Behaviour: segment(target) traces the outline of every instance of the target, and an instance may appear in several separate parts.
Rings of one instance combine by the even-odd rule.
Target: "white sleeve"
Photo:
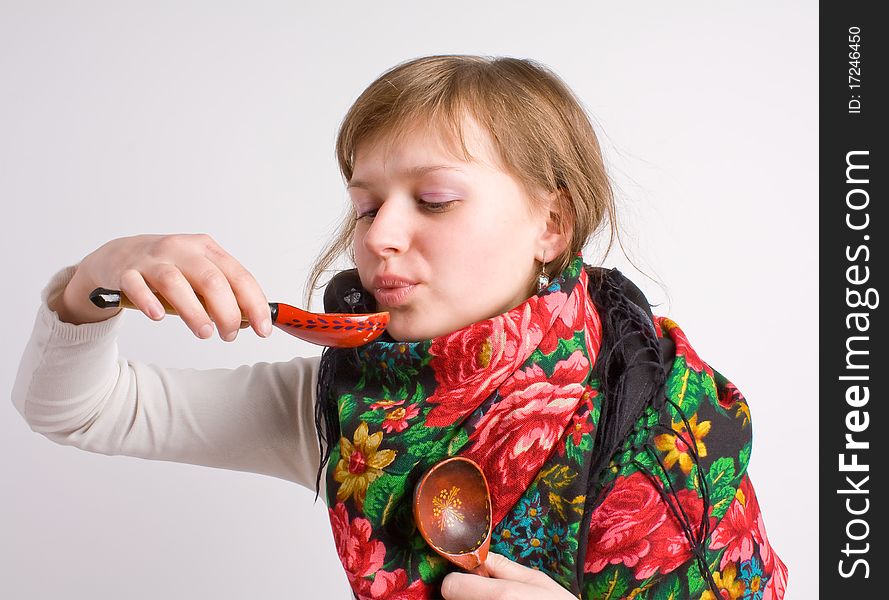
[[[320,456],[314,422],[314,399],[320,358],[296,358],[287,362],[259,363],[234,369],[195,370],[166,368],[127,360],[118,356],[116,337],[121,321],[120,315],[99,323],[76,325],[60,321],[56,313],[48,308],[48,299],[61,292],[73,274],[73,266],[58,272],[44,290],[33,332],[24,352],[13,389],[13,402],[32,429],[59,443],[106,455],[125,455],[259,473],[290,480],[313,490]]]

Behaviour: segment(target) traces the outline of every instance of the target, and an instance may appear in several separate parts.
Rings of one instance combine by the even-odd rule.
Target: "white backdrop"
[[[309,266],[344,209],[346,195],[335,165],[333,143],[337,126],[354,98],[383,70],[408,58],[439,52],[532,57],[552,67],[573,87],[593,115],[619,192],[627,253],[663,285],[643,277],[617,250],[605,261],[634,279],[656,306],[679,323],[703,358],[737,384],[751,404],[756,436],[750,469],[774,546],[790,568],[789,599],[817,597],[817,388],[817,4],[799,2],[709,3],[518,2],[339,2],[335,3],[180,1],[0,1],[0,195],[3,205],[2,263],[6,341],[0,364],[0,390],[11,390],[21,353],[31,330],[40,290],[55,269],[71,264],[108,239],[143,232],[208,232],[255,273],[270,299],[299,304]],[[0,597],[17,599],[346,598],[346,581],[333,547],[325,510],[307,489],[259,475],[93,454],[58,445],[32,433],[9,401],[0,405]],[[175,317],[156,324],[135,313],[127,315],[120,341],[123,356],[173,366],[214,367],[278,360],[316,351],[277,331],[269,341],[242,334],[234,344],[196,339]]]

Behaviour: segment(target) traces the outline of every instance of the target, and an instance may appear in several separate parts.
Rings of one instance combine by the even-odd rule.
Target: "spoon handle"
[[[118,290],[113,290],[99,287],[90,293],[89,298],[94,305],[100,308],[116,308],[139,309],[125,294]],[[157,297],[167,315],[171,315],[180,316],[174,307],[167,302],[161,295]],[[277,315],[277,305],[269,303],[273,323],[276,319]],[[241,324],[242,328],[249,325],[249,320],[242,313]],[[205,309],[207,308],[206,304],[202,296],[197,295],[198,300]]]
[[[270,314],[273,325],[289,334],[314,344],[325,346],[349,348],[359,346],[374,340],[382,334],[389,322],[389,312],[383,312],[360,314],[334,313],[312,313],[284,303],[269,303]],[[90,300],[99,308],[120,308],[138,309],[122,291],[96,287],[89,295]],[[178,312],[164,298],[158,297],[167,314],[178,316]],[[241,328],[249,327],[249,320],[242,313]],[[198,294],[199,301],[206,308],[205,300]]]
[[[491,577],[491,575],[486,562],[482,562],[475,568],[470,570],[470,573],[484,577]]]

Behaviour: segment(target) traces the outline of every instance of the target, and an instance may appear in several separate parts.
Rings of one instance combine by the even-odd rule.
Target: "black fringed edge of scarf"
[[[316,502],[320,494],[322,476],[329,460],[333,445],[337,443],[341,434],[338,415],[338,408],[336,402],[329,396],[340,361],[348,359],[350,354],[346,350],[327,347],[322,353],[320,362],[315,405],[315,425],[320,451],[320,462],[316,477]]]
[[[593,512],[604,500],[613,485],[600,486],[617,453],[630,449],[633,456],[643,448],[629,448],[627,444],[634,434],[636,425],[646,410],[653,409],[660,412],[668,400],[665,394],[666,378],[675,353],[675,346],[669,338],[658,339],[649,304],[640,290],[618,270],[585,266],[589,277],[588,289],[602,322],[603,337],[599,355],[596,359],[594,372],[600,383],[599,392],[603,397],[599,421],[595,433],[594,446],[583,516],[580,527],[576,571],[577,591],[582,592],[590,523]],[[709,535],[709,495],[706,482],[702,480],[703,523],[695,530],[678,500],[675,489],[665,490],[655,475],[636,463],[650,480],[684,531],[700,570],[712,592],[718,597],[719,593],[703,555],[703,548]],[[659,458],[655,455],[660,468],[667,472]],[[698,464],[697,452],[692,452],[693,461]],[[650,444],[644,443],[645,450],[651,452]]]
[[[328,347],[322,352],[316,389],[315,416],[315,427],[318,438],[321,457],[316,477],[316,502],[320,494],[322,476],[331,454],[334,444],[338,443],[341,433],[337,403],[333,393],[336,374],[343,368],[352,368],[359,364],[358,350],[354,348],[336,348]],[[350,313],[368,313],[376,311],[376,302],[372,295],[362,287],[356,268],[337,273],[325,288],[324,305],[326,312]],[[392,341],[385,331],[378,339],[382,341]]]

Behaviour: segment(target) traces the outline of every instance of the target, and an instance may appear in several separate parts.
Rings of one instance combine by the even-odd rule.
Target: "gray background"
[[[0,192],[3,204],[4,337],[0,367],[0,390],[11,390],[18,362],[32,326],[40,290],[54,271],[77,260],[108,239],[143,232],[208,232],[253,271],[271,299],[300,304],[308,268],[344,209],[346,196],[332,155],[336,128],[352,100],[383,70],[409,57],[446,52],[513,55],[538,59],[564,76],[594,116],[620,198],[627,254],[662,285],[643,276],[617,250],[605,261],[634,279],[663,313],[678,321],[702,357],[736,383],[750,402],[756,432],[751,471],[774,547],[790,567],[789,599],[817,597],[817,463],[812,458],[817,441],[817,5],[803,2],[564,3],[500,2],[339,2],[326,5],[290,2],[3,2],[0,6]],[[309,491],[272,477],[94,454],[55,444],[30,431],[9,401],[0,404],[0,595],[4,598],[347,598],[345,577],[335,554],[325,510]],[[278,332],[268,341],[242,334],[235,344],[198,340],[175,318],[156,324],[135,313],[127,316],[119,346],[126,357],[173,366],[215,367],[274,360],[317,351]]]

